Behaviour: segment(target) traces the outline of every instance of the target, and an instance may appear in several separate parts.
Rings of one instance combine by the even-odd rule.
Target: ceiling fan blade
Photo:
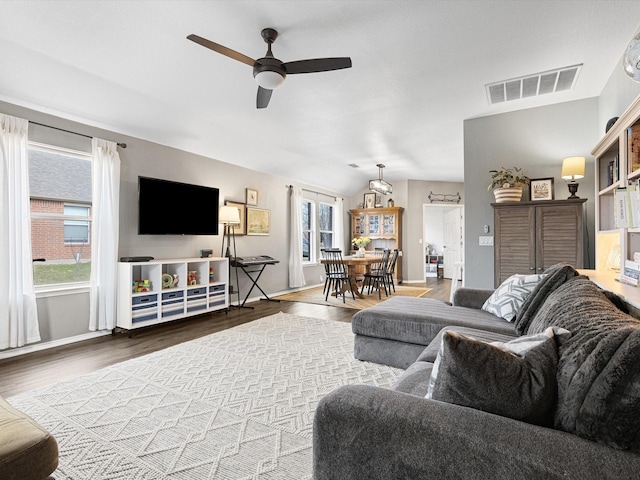
[[[273,90],[264,88],[259,86],[258,88],[256,105],[258,109],[265,108],[268,106]]]
[[[191,34],[186,37],[190,40],[214,51],[246,64],[252,67],[255,63],[255,60],[245,55],[226,47],[206,39],[194,34]]]
[[[303,60],[284,63],[284,67],[287,74],[312,73],[316,72],[329,71],[350,68],[352,64],[350,57],[338,57],[334,58],[326,58]]]

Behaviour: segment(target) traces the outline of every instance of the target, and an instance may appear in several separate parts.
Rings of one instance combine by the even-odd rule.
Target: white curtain
[[[289,288],[301,287],[306,285],[303,268],[302,259],[302,223],[301,219],[302,211],[302,189],[290,186],[290,244],[289,267]]]
[[[40,341],[36,302],[33,280],[32,259],[28,161],[27,151],[28,133],[28,120],[0,114],[0,308],[0,349],[19,347],[29,343]]]
[[[335,202],[334,211],[334,217],[335,221],[334,228],[334,238],[333,243],[335,248],[339,248],[343,250],[344,254],[348,254],[349,252],[344,250],[344,215],[343,198],[336,198]]]
[[[91,261],[90,312],[89,329],[93,331],[98,330],[111,329],[115,328],[116,314],[117,268],[119,228],[119,205],[120,161],[116,143],[94,138],[92,142],[92,152],[93,156],[92,165],[93,170],[92,177],[92,228],[91,239],[92,245]]]

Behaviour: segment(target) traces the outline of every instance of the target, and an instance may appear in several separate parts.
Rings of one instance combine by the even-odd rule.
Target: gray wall
[[[429,202],[428,196],[430,192],[448,194],[460,193],[462,200],[460,204],[464,203],[464,183],[448,182],[434,182],[414,180],[389,181],[393,186],[393,194],[382,197],[382,205],[386,206],[388,199],[392,198],[396,206],[404,208],[403,215],[403,228],[402,261],[403,281],[410,282],[424,282],[424,247],[422,243],[423,231],[423,205]],[[364,193],[370,192],[367,187],[351,197],[351,203],[349,207],[345,205],[345,209],[356,208],[363,202]],[[351,225],[347,225],[345,232],[349,235]]]
[[[587,175],[580,181],[579,196],[589,198],[587,205],[587,223],[589,263],[584,265],[594,268],[594,201],[595,197],[594,160],[589,153],[605,133],[605,125],[610,118],[620,116],[640,93],[640,83],[633,81],[624,72],[621,58],[598,98],[464,121],[465,191],[468,200],[465,209],[465,257],[466,285],[481,288],[493,288],[493,249],[478,246],[478,237],[484,224],[493,225],[493,214],[489,203],[493,201],[491,193],[486,190],[489,170],[497,166],[522,166],[530,177],[555,176],[556,198],[563,198],[567,186],[560,178],[561,161],[565,156],[584,155],[587,159]]]
[[[609,118],[620,115],[640,92],[640,84],[628,79],[619,64],[599,98],[464,121],[465,155],[465,184],[442,182],[393,181],[395,205],[404,207],[403,270],[408,281],[422,280],[423,248],[419,241],[422,237],[422,205],[428,202],[428,193],[461,193],[465,206],[465,273],[467,286],[489,287],[493,286],[493,249],[477,246],[484,223],[493,226],[492,193],[487,191],[488,170],[503,165],[521,165],[532,178],[552,176],[556,178],[556,198],[563,198],[567,191],[565,183],[559,178],[562,158],[573,155],[584,155],[588,159],[586,179],[582,179],[578,195],[588,197],[590,250],[593,250],[593,160],[589,153],[604,132],[604,125]],[[122,163],[120,255],[149,255],[159,258],[197,256],[200,248],[211,248],[217,256],[220,252],[222,237],[162,237],[138,236],[136,232],[137,205],[136,196],[137,175],[144,175],[215,186],[221,189],[221,200],[244,201],[244,188],[251,187],[259,190],[259,207],[271,209],[273,233],[268,237],[237,237],[238,255],[269,254],[282,262],[266,270],[260,285],[270,294],[288,289],[288,210],[286,185],[293,183],[290,179],[264,174],[186,152],[64,119],[0,101],[0,112],[91,136],[128,144],[128,148],[120,151]],[[86,334],[88,330],[88,293],[38,298],[38,307],[43,342]],[[322,266],[305,267],[305,277],[309,285],[316,284],[323,273]],[[350,197],[343,195],[345,210],[357,207],[366,189]],[[350,231],[349,217],[344,216],[345,246],[349,243]],[[247,292],[248,280],[242,280],[241,292]],[[316,190],[313,186],[295,184],[301,187]],[[321,191],[336,197],[339,192]]]
[[[464,123],[464,138],[465,218],[465,286],[480,288],[494,288],[493,271],[494,262],[493,247],[479,247],[479,236],[483,235],[483,225],[490,225],[489,235],[493,235],[493,210],[490,204],[495,201],[492,192],[487,190],[489,182],[489,170],[501,167],[521,167],[526,175],[532,178],[555,177],[555,198],[561,199],[569,196],[565,181],[560,177],[563,158],[570,156],[584,156],[587,160],[585,178],[581,179],[578,196],[588,199],[586,206],[587,214],[586,229],[588,245],[585,266],[594,266],[594,199],[595,195],[594,162],[590,152],[603,133],[598,122],[598,98],[582,100],[467,120]],[[523,199],[529,199],[529,191],[525,189]]]
[[[599,132],[604,135],[607,121],[611,118],[620,116],[635,99],[640,93],[640,83],[632,80],[624,71],[621,58],[599,97],[599,112],[598,119]]]
[[[409,208],[405,217],[404,232],[404,243],[409,261],[404,266],[407,280],[411,282],[420,282],[424,281],[424,241],[423,237],[424,233],[423,222],[423,205],[432,203],[428,198],[430,192],[441,194],[449,194],[454,195],[458,192],[462,198],[460,204],[464,205],[464,184],[455,182],[434,182],[411,180],[409,183],[409,189],[408,201]]]
[[[289,212],[287,185],[294,184],[303,188],[319,190],[311,186],[299,184],[287,178],[269,175],[143,140],[81,124],[0,101],[0,112],[33,121],[87,135],[128,144],[126,149],[119,148],[121,163],[120,221],[119,256],[149,255],[158,258],[198,257],[200,249],[212,249],[216,256],[221,254],[222,236],[142,236],[137,234],[137,176],[142,175],[216,187],[220,189],[220,205],[226,200],[244,203],[246,186],[259,190],[258,207],[271,210],[271,236],[240,236],[236,238],[237,256],[266,254],[278,259],[281,263],[266,268],[260,280],[260,286],[269,294],[288,290]],[[37,302],[42,341],[47,342],[88,334],[89,298],[88,292],[70,295],[38,296]],[[318,284],[324,269],[321,265],[305,267],[305,276],[308,285]],[[242,299],[250,287],[250,281],[239,271]],[[219,206],[194,205],[206,214]],[[87,141],[81,137],[64,134],[65,139]],[[343,196],[345,207],[352,204],[351,198]],[[338,192],[320,191],[331,196],[338,196]],[[170,201],[167,202],[167,212],[172,215]],[[261,293],[255,289],[251,296],[255,298]],[[345,228],[348,233],[348,224],[345,218]]]

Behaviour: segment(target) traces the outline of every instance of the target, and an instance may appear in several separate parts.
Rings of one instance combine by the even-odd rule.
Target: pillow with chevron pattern
[[[531,294],[540,280],[544,278],[545,274],[533,275],[527,275],[515,274],[505,280],[483,304],[482,309],[504,319],[509,322],[513,321],[518,311],[525,301],[527,297]]]

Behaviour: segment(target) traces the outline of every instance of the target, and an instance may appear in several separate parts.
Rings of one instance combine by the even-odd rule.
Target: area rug
[[[35,390],[10,398],[10,403],[27,413],[52,432],[59,444],[61,464],[53,476],[58,480],[221,479],[312,479],[312,429],[314,412],[319,400],[330,391],[344,384],[366,384],[389,387],[402,370],[353,359],[353,336],[350,323],[280,313],[106,368],[70,381]]]
[[[381,299],[378,298],[377,292],[365,296],[362,300],[356,296],[355,301],[348,292],[344,304],[341,296],[337,298],[330,295],[326,301],[322,286],[282,295],[273,298],[281,300],[302,302],[358,309],[363,309],[377,304],[393,296],[404,296],[421,297],[431,291],[431,288],[417,287],[413,287],[401,285],[397,285],[395,291],[388,297],[382,292]]]

